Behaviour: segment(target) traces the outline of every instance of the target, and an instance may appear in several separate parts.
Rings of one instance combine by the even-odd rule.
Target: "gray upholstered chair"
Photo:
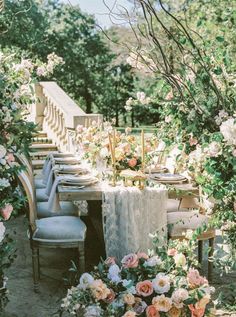
[[[22,154],[18,154],[17,159],[20,164],[25,166],[27,174],[28,174],[34,192],[41,191],[47,199],[46,201],[46,198],[43,202],[39,200],[39,203],[36,198],[37,210],[37,216],[38,218],[42,218],[60,216],[78,216],[78,207],[73,204],[72,202],[68,202],[60,201],[60,210],[54,211],[52,212],[48,207],[48,200],[49,196],[45,194],[45,188],[37,189],[35,187],[35,180],[33,176],[33,171],[30,162],[26,157],[26,156]],[[57,153],[58,157],[71,157],[71,154],[67,154],[63,155],[63,153]]]
[[[209,217],[205,215],[200,214],[198,210],[186,211],[180,211],[176,211],[168,212],[167,215],[167,221],[169,228],[168,234],[170,239],[178,239],[183,240],[188,230],[195,230],[205,225],[208,225]],[[210,258],[213,256],[214,248],[215,230],[210,228],[203,232],[197,237],[198,241],[198,259],[199,263],[202,263],[203,249],[203,241],[208,240],[209,245],[208,260],[208,278],[210,282],[212,280],[213,268],[213,263]],[[181,205],[185,208],[191,208],[191,205],[186,203],[186,204]],[[192,206],[194,209],[195,205]]]
[[[37,217],[37,206],[35,200],[35,194],[29,177],[25,171],[21,171],[18,176],[27,196],[29,207],[29,226],[30,224],[29,235],[30,243],[32,251],[33,275],[35,292],[39,291],[39,248],[77,248],[79,252],[79,269],[82,274],[85,269],[84,244],[86,236],[86,226],[80,218],[71,216],[67,216],[61,217],[61,216],[46,218],[38,220]]]

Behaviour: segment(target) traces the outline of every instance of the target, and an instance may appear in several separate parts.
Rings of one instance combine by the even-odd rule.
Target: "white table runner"
[[[135,187],[124,187],[122,186],[112,187],[104,185],[102,210],[103,212],[103,221],[104,237],[107,256],[115,256],[119,261],[127,254],[139,251],[147,252],[149,248],[152,249],[152,240],[149,236],[149,234],[158,231],[162,232],[163,236],[165,235],[167,222],[167,205],[168,193],[165,188],[146,188],[142,191]],[[164,227],[164,232],[160,230]]]

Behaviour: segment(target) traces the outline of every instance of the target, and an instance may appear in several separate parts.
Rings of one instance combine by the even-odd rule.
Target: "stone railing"
[[[52,139],[53,143],[58,146],[59,150],[73,152],[75,151],[75,142],[74,144],[76,126],[80,125],[89,126],[93,120],[102,122],[102,115],[98,114],[86,114],[55,82],[40,82],[35,88],[37,100],[33,108],[32,107],[30,116],[31,120],[38,124],[43,131],[47,133],[48,138]]]

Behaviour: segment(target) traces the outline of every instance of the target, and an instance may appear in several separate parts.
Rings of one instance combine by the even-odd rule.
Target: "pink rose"
[[[174,248],[168,249],[168,253],[167,251],[168,256],[175,256],[177,254],[177,250]]]
[[[138,256],[135,254],[131,253],[131,254],[126,255],[122,260],[121,262],[124,268],[136,268],[138,266],[139,262]]]
[[[110,265],[108,266],[113,265],[116,263],[115,258],[116,257],[109,257],[105,260],[105,264]]]
[[[13,206],[10,204],[6,204],[5,207],[0,210],[2,216],[4,220],[8,220],[9,219],[11,215],[13,210]]]
[[[137,164],[137,159],[135,158],[133,158],[128,161],[128,165],[131,167],[135,167]]]
[[[146,312],[146,316],[149,317],[160,317],[160,315],[158,311],[157,310],[154,305],[151,305],[147,307]]]
[[[189,142],[191,146],[193,146],[197,144],[198,142],[198,140],[196,138],[192,137],[190,137]]]
[[[200,309],[195,308],[193,304],[189,305],[188,306],[191,312],[191,317],[203,317],[205,312],[205,308],[198,308]]]
[[[151,282],[151,281],[146,280],[142,282],[138,282],[136,286],[136,290],[138,295],[145,297],[150,296],[153,292],[153,286]]]
[[[147,254],[144,252],[138,252],[137,255],[139,259],[143,259],[147,260],[149,258]]]
[[[194,269],[190,269],[187,275],[188,284],[189,283],[191,288],[195,288],[202,285],[207,284],[208,284],[208,283],[207,279],[203,277],[200,275],[198,270]]]
[[[11,153],[7,153],[7,163],[9,163],[10,165],[10,163],[15,161],[14,155]]]
[[[232,154],[235,158],[236,156],[236,148],[232,151]]]

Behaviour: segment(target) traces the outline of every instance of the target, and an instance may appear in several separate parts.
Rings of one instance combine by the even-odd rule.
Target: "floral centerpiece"
[[[105,159],[110,166],[112,160],[111,157],[111,153],[109,141],[109,135],[111,136],[114,149],[115,167],[116,165],[117,170],[129,169],[134,170],[140,170],[142,166],[142,148],[140,135],[132,134],[132,128],[126,128],[124,134],[114,128],[111,123],[106,122],[101,126],[94,121],[91,126],[87,128],[80,125],[77,128],[77,143],[84,153],[84,158],[88,159],[95,167],[97,159]],[[145,163],[150,162],[156,152],[157,144],[157,140],[156,136],[152,135],[145,138]]]
[[[108,258],[97,266],[93,272],[89,273],[84,273],[81,277],[78,285],[69,289],[66,298],[63,299],[62,310],[69,312],[71,316],[97,317],[133,317],[137,316],[156,317],[164,316],[173,317],[189,316],[194,317],[211,316],[211,311],[209,306],[214,288],[210,287],[206,278],[200,275],[199,271],[194,266],[196,263],[194,252],[194,244],[188,240],[182,242],[172,241],[167,248],[159,248],[156,255],[141,252],[127,255],[122,260],[120,264],[116,263],[115,258]]]

